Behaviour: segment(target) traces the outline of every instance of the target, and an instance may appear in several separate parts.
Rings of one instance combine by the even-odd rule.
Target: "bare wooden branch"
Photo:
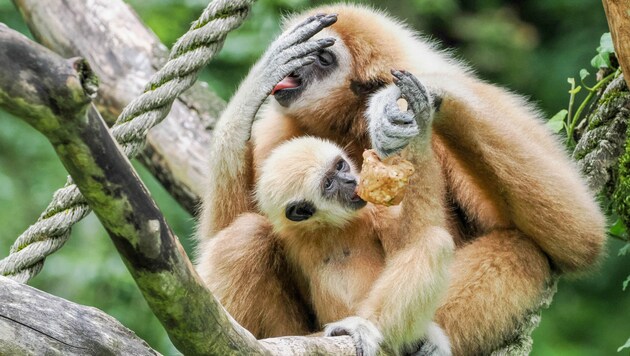
[[[206,288],[194,270],[182,247],[126,158],[118,148],[100,115],[87,114],[91,96],[94,92],[94,75],[83,59],[66,60],[6,27],[0,27],[0,107],[23,118],[47,137],[83,195],[106,229],[152,310],[164,326],[175,346],[184,353],[193,355],[270,354],[323,354],[352,355],[356,351],[350,337],[323,338],[290,337],[257,341],[250,333],[235,322]],[[28,323],[21,323],[10,317],[13,311],[28,308],[32,300],[25,299],[20,305],[7,309],[10,321],[2,320],[3,335],[10,335],[24,325],[35,325],[40,320],[35,314]],[[58,340],[69,340],[73,335],[61,331]],[[19,345],[8,344],[7,351],[14,352]],[[36,330],[51,335],[44,324]],[[4,292],[13,294],[14,288],[4,288]],[[83,327],[75,322],[69,330]],[[70,348],[78,344],[64,343]]]
[[[0,276],[0,348],[0,355],[36,355],[53,354],[76,355],[159,355],[149,345],[120,323],[110,316],[95,308],[79,305]]]
[[[603,5],[605,10],[606,16],[611,33],[616,54],[618,60],[623,72],[626,73],[626,83],[630,88],[630,3],[625,0],[603,0]]]
[[[121,0],[51,0],[47,1],[27,0],[14,0],[15,5],[19,8],[38,41],[65,57],[80,56],[86,58],[100,79],[99,95],[96,99],[96,104],[106,120],[111,123],[117,118],[123,107],[142,92],[151,75],[160,67],[168,55],[168,50],[141,21],[132,9]],[[205,169],[209,155],[210,129],[226,104],[203,85],[198,84],[173,104],[171,112],[164,122],[151,130],[147,138],[147,147],[139,158],[191,215],[195,213],[206,176]]]

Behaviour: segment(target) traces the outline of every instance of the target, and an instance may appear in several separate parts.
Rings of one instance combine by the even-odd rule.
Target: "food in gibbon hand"
[[[406,69],[428,90],[437,108],[432,123],[431,146],[441,170],[439,180],[446,188],[436,193],[445,204],[446,225],[457,244],[446,297],[434,317],[449,337],[454,354],[488,354],[510,341],[524,314],[538,307],[541,296],[555,274],[582,272],[592,267],[597,261],[605,241],[605,218],[558,139],[544,126],[541,113],[523,98],[497,86],[477,78],[472,71],[405,25],[382,12],[358,5],[340,4],[316,8],[288,18],[281,38],[291,35],[294,25],[318,13],[337,14],[338,21],[324,28],[314,38],[334,38],[335,44],[313,52],[313,60],[291,70],[275,84],[246,87],[256,95],[237,92],[225,115],[233,115],[225,124],[231,129],[218,138],[229,149],[231,140],[240,145],[232,153],[229,163],[211,161],[208,187],[200,219],[199,234],[206,239],[234,223],[241,214],[257,211],[252,189],[262,163],[275,147],[294,137],[313,136],[328,139],[344,149],[357,165],[361,165],[363,150],[373,148],[384,157],[401,148],[407,141],[392,134],[379,136],[386,131],[396,104],[387,93],[395,88],[390,72],[392,68]],[[274,95],[254,126],[234,108],[255,106],[274,90]],[[251,71],[244,83],[253,83],[260,78],[260,72]],[[252,261],[233,263],[235,269],[248,269]],[[263,58],[278,47],[275,41]],[[418,201],[415,208],[422,209],[425,202]],[[268,266],[265,273],[272,274],[274,266]],[[311,328],[298,323],[303,329],[306,334]],[[407,276],[402,284],[414,279]],[[391,303],[399,302],[392,295]],[[409,122],[404,117],[398,123]]]
[[[395,155],[382,161],[374,150],[366,150],[363,154],[363,164],[361,170],[361,178],[357,190],[357,194],[366,201],[376,204],[389,206],[398,204],[402,201],[410,177],[414,171],[413,165],[409,162]]]

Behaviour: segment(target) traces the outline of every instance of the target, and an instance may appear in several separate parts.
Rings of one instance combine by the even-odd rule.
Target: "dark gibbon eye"
[[[318,60],[321,66],[326,67],[331,65],[334,63],[335,59],[334,55],[332,53],[325,51],[323,51],[318,54]]]
[[[285,209],[285,215],[289,220],[297,222],[307,220],[314,215],[317,209],[314,204],[305,200],[292,202],[287,205]]]
[[[343,160],[339,160],[336,165],[336,169],[337,171],[341,171],[345,169],[347,164],[345,161],[346,160],[341,159]]]
[[[327,177],[324,183],[324,189],[326,190],[330,190],[332,188],[333,184],[333,179],[329,177],[328,179]]]

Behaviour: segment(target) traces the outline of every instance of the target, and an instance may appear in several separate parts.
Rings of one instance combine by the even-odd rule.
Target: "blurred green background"
[[[385,5],[372,2],[453,49],[456,56],[472,64],[481,77],[518,91],[537,103],[549,117],[567,105],[567,77],[577,77],[580,68],[588,68],[602,33],[608,31],[601,2],[594,0],[515,1],[499,0],[408,0],[389,2]],[[76,302],[97,307],[114,316],[163,354],[177,354],[157,320],[151,313],[98,221],[92,215],[77,225],[68,244],[47,261],[43,272],[31,282],[36,287]],[[552,307],[544,312],[541,325],[534,333],[534,355],[589,355],[612,354],[630,337],[630,291],[622,292],[621,283],[630,272],[630,257],[617,256],[622,243],[611,238],[607,255],[599,269],[580,279],[562,281]],[[4,257],[15,238],[36,219],[49,201],[55,189],[64,185],[66,174],[50,146],[43,137],[21,121],[0,110],[0,257]],[[203,74],[202,78],[221,96],[227,100],[252,63],[279,32],[280,15],[331,1],[283,0],[259,0],[245,25],[230,35],[221,54]],[[206,0],[129,0],[130,4],[167,46],[184,33],[206,4]],[[172,226],[189,250],[194,221],[142,168],[136,165]],[[18,13],[8,1],[0,1],[0,21],[28,35],[28,30]]]

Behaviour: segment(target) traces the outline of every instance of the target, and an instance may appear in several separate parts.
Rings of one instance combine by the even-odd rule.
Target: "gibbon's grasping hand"
[[[372,145],[382,159],[400,151],[413,139],[421,133],[422,142],[428,145],[429,141],[432,119],[435,111],[433,98],[429,94],[425,87],[410,73],[405,71],[391,70],[394,77],[394,85],[389,85],[371,97],[366,115],[368,119],[368,126]],[[400,98],[405,99],[409,110],[402,111],[397,102]]]
[[[247,78],[253,82],[247,82],[246,88],[255,90],[247,99],[262,103],[282,79],[288,76],[297,69],[314,62],[316,58],[313,54],[336,43],[334,38],[325,38],[312,41],[306,41],[324,28],[336,22],[336,15],[319,14],[310,17],[290,31],[282,35],[274,41],[259,61],[255,64]]]

